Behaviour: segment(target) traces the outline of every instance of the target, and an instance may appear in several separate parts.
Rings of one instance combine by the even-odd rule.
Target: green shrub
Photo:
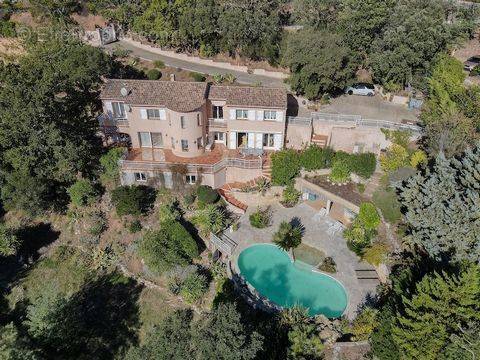
[[[283,195],[282,204],[287,207],[292,207],[296,205],[297,204],[301,194],[301,192],[295,189],[292,185],[289,185],[283,190],[282,197]]]
[[[7,20],[0,20],[0,36],[3,37],[9,38],[17,36],[16,35],[16,26],[14,22]]]
[[[386,152],[380,155],[380,161],[382,168],[385,172],[392,172],[399,169],[399,168],[404,167],[409,165],[409,155],[407,149],[400,145],[396,144],[392,144],[386,151]]]
[[[190,74],[189,74],[192,79],[197,82],[204,82],[206,79],[205,75],[200,73],[194,72],[190,72]]]
[[[157,68],[161,69],[165,67],[165,65],[163,61],[161,60],[155,60],[153,63],[153,65]]]
[[[271,172],[273,184],[278,185],[286,185],[291,184],[296,176],[298,176],[300,169],[300,159],[301,155],[296,151],[292,149],[288,149],[280,151],[274,153],[271,158],[272,164],[272,172]]]
[[[334,155],[334,151],[330,148],[326,148],[324,149],[316,145],[311,145],[301,153],[301,167],[308,171],[313,170],[328,168],[331,166],[332,160]]]
[[[129,224],[128,228],[129,232],[133,234],[134,233],[140,232],[142,229],[142,225],[140,221],[141,220],[135,219]]]
[[[121,147],[115,147],[108,150],[108,152],[100,157],[100,163],[102,167],[102,172],[100,175],[100,180],[103,185],[108,188],[112,187],[117,185],[119,181],[119,167],[118,163],[125,151],[125,148]]]
[[[356,254],[361,257],[365,248],[370,245],[372,239],[375,235],[375,231],[368,231],[361,225],[359,221],[354,221],[343,233],[344,238],[347,240],[347,244],[348,248]]]
[[[208,288],[208,281],[206,277],[199,273],[199,268],[195,265],[190,265],[188,266],[177,266],[167,274],[167,282],[169,290],[175,295],[181,295],[187,303],[193,303],[199,300],[206,292]]]
[[[187,230],[177,221],[162,223],[160,230],[148,232],[141,241],[138,248],[138,253],[143,259],[148,268],[155,273],[159,274],[172,269],[175,265],[187,265],[191,263],[192,259],[198,256],[198,248],[196,242]]]
[[[250,225],[256,228],[265,228],[269,226],[271,221],[271,211],[269,207],[263,209],[257,208],[257,210],[249,216]]]
[[[176,200],[169,203],[165,203],[160,205],[159,210],[159,218],[160,222],[166,222],[178,220],[181,218],[182,214],[180,210],[178,205],[179,205],[177,201]]]
[[[67,191],[69,195],[72,204],[76,206],[83,206],[92,204],[95,201],[97,194],[96,190],[93,185],[89,180],[85,179],[78,179],[74,184],[69,187]]]
[[[223,206],[219,206],[214,204],[207,204],[203,209],[199,210],[196,214],[192,219],[195,225],[199,228],[201,233],[206,236],[211,232],[216,234],[225,229],[229,225],[230,221],[229,216],[227,212]]]
[[[394,190],[390,188],[386,189],[379,189],[374,192],[372,198],[373,202],[377,208],[379,208],[385,220],[392,224],[398,222],[401,218],[401,205]]]
[[[376,167],[376,156],[372,153],[362,153],[360,154],[355,154],[350,156],[350,168],[352,172],[366,179],[370,178],[375,171]]]
[[[356,183],[357,191],[362,194],[365,192],[365,184],[361,183],[358,183],[357,185]]]
[[[20,242],[18,238],[15,234],[13,230],[9,228],[4,224],[0,223],[0,256],[10,256],[16,254],[20,246]]]
[[[329,176],[330,181],[334,183],[344,183],[349,181],[350,179],[350,169],[349,164],[343,161],[339,161],[335,160],[331,169],[331,172]]]
[[[104,212],[97,210],[90,214],[90,219],[92,223],[89,230],[89,233],[94,236],[98,236],[102,234],[108,227],[108,223]]]
[[[155,190],[150,187],[142,185],[139,186],[134,185],[130,186],[122,186],[115,189],[111,192],[112,203],[113,203],[119,216],[128,215],[140,215],[148,212],[151,208],[155,199]]]
[[[192,304],[199,300],[206,292],[208,288],[208,283],[207,278],[203,275],[196,272],[189,275],[185,280],[182,285],[180,290],[180,294],[184,300],[188,303]]]
[[[160,70],[156,69],[150,69],[146,74],[148,79],[151,80],[157,80],[161,78],[162,74]]]
[[[188,193],[184,195],[183,199],[184,203],[187,207],[191,205],[195,202],[195,194],[191,193]]]
[[[383,242],[378,241],[373,243],[369,246],[364,249],[361,257],[365,261],[374,266],[377,266],[385,261],[387,257],[389,250],[388,245]]]
[[[202,43],[200,46],[199,51],[201,57],[211,57],[215,55],[216,53],[216,52],[213,46],[209,44]]]
[[[370,246],[372,239],[376,236],[377,232],[376,230],[380,222],[380,218],[374,205],[370,203],[361,203],[359,213],[350,226],[350,227],[345,230],[343,234],[347,242],[347,247],[361,257],[364,255],[365,249]]]
[[[336,271],[336,264],[332,257],[326,257],[323,261],[318,268],[319,268],[319,270],[330,273],[335,273]]]
[[[219,197],[219,195],[217,191],[209,186],[205,185],[202,185],[197,188],[197,195],[198,201],[199,201],[205,204],[212,204],[218,201]]]
[[[376,230],[380,222],[380,217],[375,207],[372,203],[361,203],[358,218],[361,223],[365,229],[370,230]]]
[[[353,341],[363,341],[368,340],[373,331],[377,328],[378,322],[377,318],[378,310],[371,308],[367,307],[356,317],[352,324],[351,328],[351,332],[353,336]]]

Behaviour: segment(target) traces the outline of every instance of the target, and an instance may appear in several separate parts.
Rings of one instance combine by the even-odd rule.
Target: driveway
[[[383,99],[378,95],[373,97],[352,95],[342,95],[342,96],[332,99],[330,104],[322,107],[319,112],[337,114],[356,115],[360,115],[364,118],[371,119],[386,120],[396,122],[400,122],[403,120],[417,121],[418,111],[410,110],[404,105],[393,104]]]
[[[132,55],[140,58],[144,60],[152,61],[159,60],[163,61],[167,66],[179,68],[190,71],[212,75],[217,73],[222,74],[230,73],[234,75],[239,83],[250,84],[260,83],[265,86],[287,87],[283,80],[254,74],[250,74],[243,72],[224,69],[218,67],[199,64],[192,61],[187,61],[159,54],[140,48],[129,42],[122,40],[118,41],[104,46],[106,50],[111,51],[118,47],[130,51]]]
[[[246,214],[241,217],[238,231],[226,234],[238,243],[233,259],[235,266],[238,255],[245,248],[256,243],[270,243],[273,235],[282,221],[291,221],[295,216],[299,219],[305,230],[302,242],[308,245],[319,249],[333,258],[337,265],[337,272],[331,275],[342,283],[347,291],[349,302],[345,313],[348,318],[353,319],[362,304],[376,293],[376,282],[361,283],[356,277],[356,270],[373,269],[370,265],[360,262],[358,257],[348,249],[345,241],[340,232],[332,235],[327,232],[330,222],[334,222],[330,218],[315,216],[316,210],[303,203],[293,208],[285,208],[277,204],[272,206],[272,225],[264,229],[257,229],[250,226],[249,219],[250,213],[255,211],[256,207],[250,207]]]

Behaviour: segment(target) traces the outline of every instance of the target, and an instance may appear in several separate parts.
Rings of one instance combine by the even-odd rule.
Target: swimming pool
[[[288,254],[276,246],[269,244],[259,244],[248,247],[239,254],[238,265],[240,272],[247,282],[251,285],[263,296],[280,306],[289,308],[298,305],[309,309],[309,315],[323,314],[331,319],[342,315],[348,303],[346,291],[340,282],[329,276],[321,273],[313,272],[309,266],[298,261],[292,263]]]

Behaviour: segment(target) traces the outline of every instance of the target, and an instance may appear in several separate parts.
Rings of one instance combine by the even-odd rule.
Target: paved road
[[[155,61],[153,60],[161,60],[168,66],[179,68],[191,71],[213,75],[217,73],[224,74],[230,73],[234,75],[239,83],[250,84],[260,83],[265,86],[282,86],[287,87],[283,80],[259,75],[250,74],[242,72],[229,70],[215,67],[177,59],[162,55],[139,48],[131,44],[121,40],[119,41],[105,46],[105,49],[110,51],[117,47],[131,51],[132,55],[145,60]]]

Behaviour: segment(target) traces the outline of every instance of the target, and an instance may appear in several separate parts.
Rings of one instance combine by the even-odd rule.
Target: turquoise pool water
[[[278,305],[285,307],[291,307],[298,305],[309,309],[309,315],[323,314],[331,319],[342,315],[347,305],[347,295],[342,285],[331,277],[320,273],[312,272],[309,266],[300,262],[292,263],[288,254],[277,247],[268,244],[252,245],[242,251],[238,259],[238,266],[242,275],[248,283],[252,285],[259,293]]]

